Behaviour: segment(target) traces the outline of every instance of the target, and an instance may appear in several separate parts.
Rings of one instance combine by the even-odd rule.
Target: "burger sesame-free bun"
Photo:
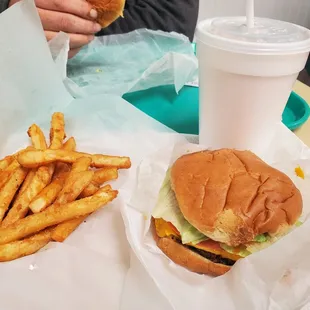
[[[123,13],[125,5],[125,0],[87,0],[93,7],[93,8],[97,10],[98,14],[97,22],[103,27],[101,28],[106,28],[118,18],[123,15]]]
[[[157,245],[165,255],[169,258],[175,263],[193,272],[201,274],[207,274],[213,276],[219,276],[224,274],[229,271],[232,267],[221,264],[215,263],[192,251],[186,247],[172,239],[167,237],[159,238],[156,232],[154,221],[152,223],[152,228],[153,236]]]
[[[177,199],[180,209],[187,221],[204,234],[214,240],[233,246],[250,243],[257,235],[267,233],[273,236],[280,236],[285,234],[291,226],[295,224],[302,212],[302,198],[299,191],[288,176],[268,165],[250,151],[240,151],[228,149],[213,151],[206,151],[185,155],[178,159],[171,168],[171,183]],[[182,245],[167,246],[172,241],[161,240],[161,248],[175,248]],[[170,253],[167,249],[163,252],[170,257],[166,252]],[[188,253],[188,258],[193,257]]]

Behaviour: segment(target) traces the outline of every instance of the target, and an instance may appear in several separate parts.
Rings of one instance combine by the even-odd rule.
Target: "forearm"
[[[169,32],[173,31],[184,34],[191,40],[193,39],[195,29],[198,16],[199,4],[199,0],[127,0],[124,13],[124,18],[120,18],[107,28],[102,30],[98,35],[116,34],[129,32],[137,29],[144,28]]]
[[[9,2],[9,0],[0,0],[0,13],[1,13],[8,8]]]

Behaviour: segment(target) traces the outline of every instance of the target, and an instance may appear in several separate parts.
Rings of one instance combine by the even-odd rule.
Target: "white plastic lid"
[[[198,40],[206,44],[220,49],[249,54],[262,54],[281,55],[297,53],[304,53],[310,51],[310,30],[300,26],[291,23],[275,20],[263,18],[255,18],[255,26],[249,29],[246,25],[246,17],[223,17],[219,18],[210,19],[200,22],[198,25],[196,33]]]

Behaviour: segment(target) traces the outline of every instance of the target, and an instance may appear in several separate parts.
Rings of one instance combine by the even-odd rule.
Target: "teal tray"
[[[199,103],[198,88],[185,86],[177,96],[173,85],[169,85],[127,94],[123,98],[150,116],[174,130],[180,133],[193,134],[198,134],[198,126]],[[294,130],[306,122],[310,114],[310,109],[307,103],[299,96],[295,93],[293,91],[283,114],[283,122],[289,129]]]
[[[282,116],[282,120],[283,122],[289,129],[294,130],[298,128],[304,124],[308,119],[310,115],[310,108],[306,101],[294,92],[292,92]]]

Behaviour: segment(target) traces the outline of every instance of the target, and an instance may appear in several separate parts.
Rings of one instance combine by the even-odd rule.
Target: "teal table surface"
[[[198,102],[198,88],[192,87],[185,87],[177,94],[173,85],[169,85],[150,89],[145,91],[141,91],[124,95],[124,99],[131,103],[140,110],[179,133],[198,134],[198,115],[199,111]]]
[[[140,110],[179,133],[192,134],[198,134],[199,126],[198,120],[199,110],[199,88],[195,87],[185,86],[177,95],[173,85],[168,85],[132,93],[124,95],[124,99],[131,103]],[[292,93],[283,114],[283,121],[286,126],[293,130],[301,126],[308,119],[310,112],[309,105],[299,96],[293,92]]]

